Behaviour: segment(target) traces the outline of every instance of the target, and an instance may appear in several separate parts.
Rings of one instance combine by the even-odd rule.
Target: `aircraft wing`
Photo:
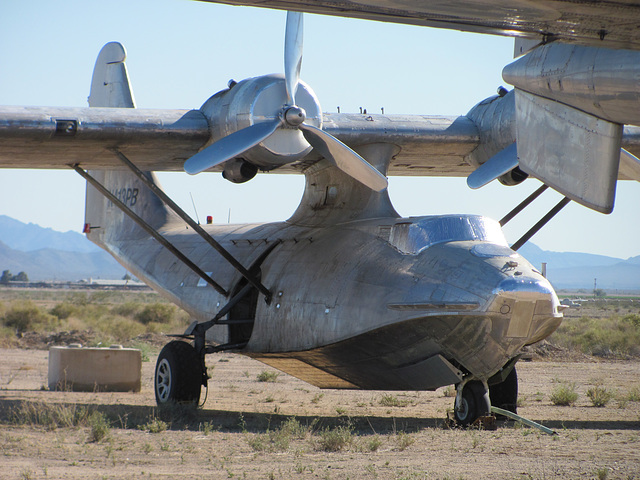
[[[204,114],[198,110],[166,110],[119,108],[82,108],[2,106],[0,110],[0,168],[25,168],[64,169],[75,163],[87,169],[117,169],[123,167],[113,149],[121,151],[143,170],[164,171],[182,171],[184,162],[206,145],[210,138],[210,129]],[[390,166],[389,175],[410,176],[468,176],[475,168],[466,159],[480,144],[480,136],[474,122],[466,116],[450,117],[437,116],[325,113],[323,117],[323,129],[354,149],[366,144],[383,143],[396,145],[399,149]],[[626,127],[622,146],[635,155],[640,157],[640,127]],[[298,173],[321,158],[313,152],[301,161],[278,168],[276,173]],[[212,171],[221,171],[223,166],[218,166]]]
[[[242,5],[281,9],[432,27],[452,29],[471,32],[525,37],[550,40],[554,39],[579,44],[611,48],[640,49],[640,4],[633,0],[589,1],[557,0],[341,0],[201,0],[232,5]]]
[[[159,171],[182,171],[184,163],[210,140],[209,124],[200,110],[153,110],[122,108],[81,108],[0,106],[0,168],[40,168],[51,169],[64,168],[77,163],[88,169],[110,169],[123,167],[112,149],[117,149],[126,155],[141,169]],[[323,114],[324,130],[354,148],[368,143],[391,143],[400,147],[400,152],[393,161],[390,174],[409,175],[466,176],[474,169],[463,159],[478,146],[479,137],[474,123],[466,117],[347,114]],[[277,173],[297,173],[321,158],[313,152],[301,161],[277,169]],[[213,171],[221,171],[223,166],[219,166]]]

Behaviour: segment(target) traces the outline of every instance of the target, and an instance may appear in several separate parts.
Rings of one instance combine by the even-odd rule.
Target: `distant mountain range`
[[[21,271],[25,271],[31,281],[75,281],[88,278],[121,279],[127,271],[107,253],[92,243],[82,234],[70,231],[63,233],[31,223],[27,224],[0,214],[0,271],[9,270],[15,275]]]
[[[26,224],[6,216],[0,215],[0,272],[8,269],[14,274],[24,270],[32,281],[55,280],[71,281],[89,278],[117,279],[122,278],[126,271],[108,254],[87,240],[85,236],[76,232],[59,232],[30,223]],[[545,251],[531,243],[527,243],[518,251],[536,267],[540,269],[543,262],[547,263],[547,276],[556,288],[593,289],[595,278],[598,288],[610,290],[640,290],[640,256],[626,259],[582,253]]]
[[[547,263],[547,277],[556,289],[584,289],[593,290],[595,281],[597,288],[609,290],[640,290],[640,256],[632,257],[626,260],[614,257],[574,252],[560,252],[546,251],[529,242],[520,249],[519,253],[540,270],[542,263]]]
[[[26,224],[5,215],[0,215],[0,241],[12,249],[24,252],[30,252],[42,249],[50,249],[71,252],[87,253],[102,252],[102,250],[94,244],[86,239],[84,235],[72,231],[64,232],[59,232],[49,228],[45,228],[33,223]]]

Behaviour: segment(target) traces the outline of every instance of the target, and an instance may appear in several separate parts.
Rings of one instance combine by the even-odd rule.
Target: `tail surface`
[[[85,213],[85,232],[90,240],[108,251],[127,268],[131,266],[122,257],[120,247],[123,242],[145,239],[149,236],[115,205],[87,182]],[[103,47],[97,59],[94,69],[89,99],[89,107],[135,108],[135,102],[125,63],[126,51],[120,43],[110,42]],[[173,216],[159,199],[129,170],[123,165],[121,170],[93,170],[88,173],[93,177],[136,214],[142,218],[155,229],[159,229],[166,225]],[[155,181],[154,173],[145,173]]]

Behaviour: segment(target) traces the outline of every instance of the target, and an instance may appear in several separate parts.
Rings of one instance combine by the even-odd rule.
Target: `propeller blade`
[[[193,175],[213,167],[240,155],[264,140],[271,135],[277,130],[281,123],[279,119],[276,120],[257,123],[243,129],[235,132],[217,141],[196,154],[184,162],[184,170],[189,174]]]
[[[300,75],[302,58],[303,42],[303,13],[288,11],[287,14],[285,37],[285,79],[287,94],[287,104],[291,106],[295,105],[295,94],[298,86]]]
[[[338,168],[356,180],[375,191],[381,191],[388,187],[388,183],[387,178],[363,158],[350,148],[333,136],[314,126],[303,123],[299,127],[302,131],[307,141],[321,152],[325,158],[333,161]]]

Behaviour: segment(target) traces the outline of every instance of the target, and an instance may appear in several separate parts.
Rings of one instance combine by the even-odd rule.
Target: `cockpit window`
[[[436,244],[454,241],[485,241],[504,246],[508,245],[498,222],[482,216],[474,215],[444,215],[419,218],[414,221],[394,224],[388,241],[401,252],[407,254],[417,254],[429,247]]]

